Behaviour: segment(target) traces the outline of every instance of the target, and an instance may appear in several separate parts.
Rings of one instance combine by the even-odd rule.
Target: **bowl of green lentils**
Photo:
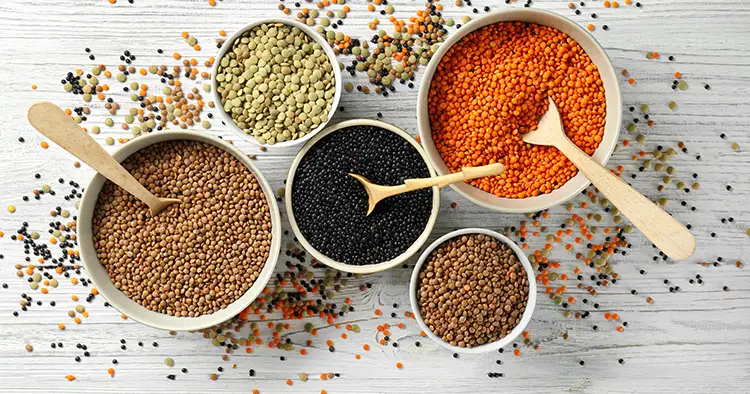
[[[325,127],[334,114],[342,93],[341,72],[334,53],[323,37],[304,24],[294,21],[278,19],[264,19],[252,23],[237,31],[222,44],[213,66],[212,90],[219,116],[226,125],[244,139],[256,145],[285,147],[304,143]]]

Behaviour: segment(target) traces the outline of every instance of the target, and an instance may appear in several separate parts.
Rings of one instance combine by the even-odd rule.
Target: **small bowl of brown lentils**
[[[313,138],[300,150],[290,168],[285,190],[286,209],[293,232],[305,250],[316,260],[340,271],[363,274],[378,272],[400,265],[419,251],[431,233],[440,208],[439,191],[436,187],[417,190],[390,197],[380,202],[371,214],[367,215],[368,202],[367,193],[360,183],[348,174],[355,173],[364,176],[378,185],[402,185],[405,179],[431,177],[435,174],[420,146],[412,136],[397,127],[381,121],[361,119],[340,122],[327,128]]]
[[[254,144],[263,146],[286,147],[304,143],[325,127],[336,111],[342,92],[342,79],[338,61],[331,47],[322,36],[306,25],[296,21],[280,19],[264,19],[252,23],[240,29],[221,44],[212,69],[212,90],[221,120],[232,130],[244,139]]]
[[[468,228],[451,232],[434,241],[421,255],[413,271],[410,284],[410,300],[415,319],[428,337],[455,353],[483,353],[500,349],[510,344],[522,333],[532,316],[536,302],[536,284],[533,270],[527,258],[518,245],[506,237],[494,231],[478,228]]]
[[[141,136],[127,143],[112,155],[143,185],[159,197],[182,199],[153,217],[144,204],[100,175],[95,175],[85,190],[80,206],[77,224],[81,256],[85,268],[97,289],[109,303],[127,317],[156,328],[167,330],[196,330],[219,324],[237,315],[258,297],[271,277],[280,252],[281,221],[273,190],[260,171],[245,154],[223,140],[201,133],[178,131],[164,131]]]

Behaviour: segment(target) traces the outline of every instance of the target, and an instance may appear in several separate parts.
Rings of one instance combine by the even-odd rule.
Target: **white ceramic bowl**
[[[293,20],[273,18],[269,18],[253,22],[238,30],[227,39],[217,53],[212,69],[212,93],[213,99],[216,105],[218,115],[223,122],[236,134],[245,140],[257,146],[274,147],[287,147],[301,144],[310,139],[326,126],[326,125],[332,118],[338,108],[342,92],[343,83],[338,61],[332,49],[326,40],[318,33],[306,25]],[[272,144],[260,144],[254,136],[246,133],[236,125],[230,115],[225,112],[221,103],[221,97],[217,89],[218,85],[215,76],[218,75],[218,68],[221,60],[228,51],[232,48],[234,41],[238,38],[245,32],[252,29],[257,26],[271,23],[279,23],[298,28],[304,32],[316,42],[319,43],[326,53],[331,64],[334,73],[335,89],[334,99],[327,120],[301,138]]]
[[[419,153],[428,168],[431,176],[435,177],[435,172],[420,145],[407,133],[397,127],[381,121],[364,119],[355,119],[341,122],[327,128],[314,137],[302,148],[293,161],[287,177],[285,200],[286,209],[293,232],[303,247],[317,260],[335,269],[346,272],[365,274],[379,272],[401,264],[417,252],[427,240],[435,224],[440,206],[440,193],[438,187],[433,187],[432,211],[425,228],[416,241],[405,251],[394,259],[376,264],[364,265],[357,265],[347,264],[333,260],[317,250],[307,241],[297,225],[292,207],[292,190],[294,186],[294,177],[298,166],[307,151],[316,143],[326,136],[341,129],[354,126],[372,126],[388,130],[400,136],[410,143]]]
[[[452,352],[478,354],[497,350],[510,344],[522,333],[531,319],[536,303],[536,282],[534,272],[528,259],[517,244],[503,235],[491,230],[479,228],[467,228],[451,232],[437,239],[423,252],[413,270],[410,283],[410,301],[415,318],[422,331],[426,333],[428,337]],[[419,285],[419,274],[425,262],[435,249],[445,242],[453,238],[468,234],[484,234],[492,237],[506,244],[513,250],[526,271],[529,285],[529,296],[525,310],[519,323],[509,334],[497,341],[469,348],[454,346],[444,341],[433,333],[425,323],[422,317],[417,299],[417,292]]]
[[[230,153],[250,170],[258,181],[269,205],[272,227],[272,239],[269,257],[255,282],[245,294],[225,308],[210,314],[197,317],[177,317],[149,310],[129,298],[113,285],[106,270],[99,262],[93,242],[93,212],[100,192],[106,180],[101,174],[96,174],[86,188],[78,212],[77,229],[81,256],[84,267],[100,293],[109,303],[126,316],[141,323],[160,329],[178,331],[203,329],[223,322],[235,316],[252,303],[262,291],[273,273],[280,252],[281,234],[281,220],[273,189],[260,171],[248,157],[236,148],[224,141],[204,133],[181,131],[162,131],[141,136],[128,142],[112,155],[119,163],[137,151],[156,143],[173,140],[188,140],[204,142],[218,147]]]
[[[597,67],[602,79],[605,92],[606,107],[605,127],[602,141],[592,157],[597,162],[603,165],[607,162],[614,150],[619,136],[622,106],[619,87],[614,69],[609,58],[603,49],[590,33],[573,21],[556,13],[538,9],[523,8],[519,9],[506,9],[490,13],[469,22],[454,33],[441,45],[428,64],[419,90],[417,112],[419,133],[426,152],[438,174],[443,175],[451,173],[434,145],[428,113],[428,95],[431,82],[438,64],[452,45],[468,34],[484,26],[504,21],[523,21],[553,27],[567,34],[581,45]],[[574,197],[590,184],[589,180],[579,171],[577,175],[551,193],[522,199],[502,198],[474,187],[467,183],[456,183],[449,185],[461,195],[476,204],[495,211],[514,213],[536,212],[565,202]]]

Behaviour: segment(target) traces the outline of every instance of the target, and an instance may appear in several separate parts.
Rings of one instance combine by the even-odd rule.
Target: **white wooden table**
[[[625,110],[622,138],[635,139],[624,130],[631,117],[626,108],[648,103],[655,128],[640,127],[647,138],[645,148],[635,144],[615,154],[610,164],[625,166],[624,176],[637,172],[632,184],[651,197],[670,197],[669,212],[691,225],[699,243],[694,259],[679,263],[654,262],[652,246],[635,231],[629,238],[634,247],[612,261],[621,279],[592,298],[569,280],[570,294],[591,301],[570,306],[570,310],[592,312],[585,321],[562,317],[563,310],[542,294],[529,330],[538,351],[518,343],[523,355],[515,358],[510,347],[502,354],[454,357],[420,335],[414,320],[403,330],[391,330],[400,347],[381,347],[375,342],[376,326],[390,319],[375,319],[373,310],[380,307],[388,317],[397,303],[399,316],[408,309],[407,281],[412,270],[399,268],[358,280],[337,297],[352,297],[356,312],[348,314],[345,321],[358,321],[362,331],[344,342],[335,328],[322,328],[307,356],[260,347],[252,354],[234,353],[228,362],[220,360],[223,352],[194,332],[172,335],[123,319],[99,297],[94,303],[83,302],[88,290],[64,280],[46,296],[30,290],[24,280],[16,277],[15,263],[24,263],[23,247],[9,238],[23,222],[46,234],[49,210],[58,205],[73,209],[60,195],[24,202],[20,199],[45,182],[55,186],[57,178],[74,179],[84,185],[93,173],[88,168],[74,168],[72,158],[56,146],[41,150],[39,137],[25,121],[25,111],[34,100],[50,100],[67,107],[81,106],[80,97],[64,92],[59,80],[77,67],[88,71],[94,63],[119,64],[118,57],[126,49],[137,55],[136,65],[175,64],[169,55],[176,51],[195,56],[202,64],[213,52],[219,28],[231,32],[255,18],[282,16],[276,0],[226,0],[211,8],[205,0],[118,0],[116,6],[104,0],[9,0],[0,2],[0,81],[0,156],[2,163],[0,237],[0,282],[10,286],[0,292],[0,392],[250,392],[254,387],[263,392],[351,393],[370,392],[626,392],[749,392],[750,384],[750,270],[733,265],[750,253],[750,239],[744,232],[750,225],[750,49],[750,1],[641,0],[642,7],[603,8],[601,1],[587,1],[581,16],[575,16],[565,0],[534,1],[532,6],[553,10],[598,27],[594,34],[607,50],[617,69],[627,68],[637,84],[621,81]],[[384,119],[416,135],[415,108],[416,90],[401,89],[389,98],[353,93],[344,95],[337,118],[373,117],[381,111]],[[524,216],[493,213],[470,204],[450,190],[442,191],[443,207],[432,239],[454,228],[517,226]],[[672,186],[656,192],[662,174],[649,171],[638,173],[632,154],[675,145],[684,140],[690,152],[671,159],[677,178],[690,182],[695,171],[702,188],[686,195]],[[238,140],[241,149],[259,156],[257,163],[276,189],[281,186],[295,149],[261,152]],[[369,39],[368,21],[373,17],[363,0],[349,0],[352,11],[341,29],[354,37]],[[79,326],[67,316],[76,293],[91,315]],[[423,2],[414,0],[391,0],[401,18],[412,14]],[[558,247],[552,254],[570,275],[576,262],[572,255]],[[557,206],[544,223],[554,229],[571,214]],[[621,334],[603,316],[604,312],[617,312],[629,325]],[[446,0],[444,15],[456,18],[471,14],[471,7],[458,7]],[[193,53],[179,36],[185,30],[199,39],[204,50]],[[34,297],[34,306],[14,318],[21,292]],[[687,91],[674,91],[669,87],[677,70],[690,85]],[[97,101],[87,124],[102,124],[105,112]],[[473,0],[474,8],[489,5],[494,9],[512,7],[499,0]],[[129,136],[126,130],[104,128],[98,139]],[[76,343],[86,344],[92,356],[75,363]],[[210,133],[232,139],[230,131],[215,121]],[[117,83],[112,83],[115,96],[125,105],[129,101]],[[340,372],[340,378],[321,382],[319,373]],[[335,338],[337,351],[329,354],[324,341]],[[714,261],[724,258],[718,267],[696,265],[700,261]],[[225,369],[216,382],[207,377],[221,366]],[[659,51],[660,60],[647,60],[646,51]],[[306,341],[306,334],[288,334],[297,343]],[[359,293],[358,284],[372,282],[372,289]],[[165,356],[175,359],[175,368],[164,366]],[[671,99],[680,105],[675,112],[666,107]],[[311,374],[307,383],[297,379],[300,372]],[[64,342],[64,349],[51,349],[51,342]],[[489,372],[503,372],[503,378],[487,378]],[[93,63],[84,51],[87,46],[97,58]],[[699,273],[704,284],[688,284]],[[120,350],[120,338],[127,339],[128,350]],[[11,203],[18,208],[13,215],[4,208]],[[374,348],[368,353],[360,349],[365,342]],[[723,224],[720,219],[732,216],[735,222]],[[114,378],[106,374],[109,367],[117,369]],[[64,332],[56,328],[60,321],[68,326]],[[731,150],[732,141],[740,144],[740,151]],[[404,362],[404,370],[395,369],[396,361]],[[542,239],[536,239],[531,247],[542,247]],[[33,344],[34,352],[25,352],[24,345]],[[587,282],[592,270],[583,267]],[[78,377],[69,383],[66,374]],[[176,373],[175,382],[165,377]],[[284,383],[293,378],[293,388]]]

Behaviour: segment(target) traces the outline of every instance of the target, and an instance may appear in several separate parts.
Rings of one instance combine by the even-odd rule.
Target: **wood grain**
[[[74,168],[71,156],[55,145],[44,151],[38,146],[42,138],[26,123],[25,112],[34,101],[49,100],[66,107],[82,106],[80,98],[64,92],[59,81],[70,71],[100,63],[114,66],[125,49],[137,55],[136,65],[175,64],[170,55],[177,51],[202,63],[212,54],[219,28],[231,32],[254,19],[281,15],[277,0],[226,0],[211,8],[205,0],[120,0],[113,6],[105,0],[24,0],[0,2],[0,75],[4,84],[0,94],[0,158],[4,167],[0,197],[0,255],[0,282],[10,286],[0,290],[0,392],[14,393],[47,391],[79,393],[131,392],[248,392],[255,387],[263,392],[349,393],[502,392],[747,392],[750,385],[750,273],[733,265],[750,253],[750,239],[744,233],[750,225],[750,114],[750,28],[750,1],[641,0],[643,7],[604,8],[599,1],[587,1],[579,17],[567,8],[568,1],[534,1],[532,6],[556,11],[584,25],[590,23],[618,70],[627,69],[635,84],[621,80],[625,112],[622,136],[633,144],[615,153],[609,166],[623,165],[623,176],[648,198],[669,197],[668,211],[683,223],[690,223],[698,244],[695,255],[685,263],[653,262],[655,251],[641,234],[629,233],[627,255],[610,259],[621,279],[592,297],[568,283],[577,301],[567,309],[592,313],[585,320],[564,319],[561,308],[542,295],[528,330],[541,349],[535,351],[519,342],[520,358],[507,352],[456,358],[418,335],[416,324],[408,322],[406,330],[392,330],[399,348],[374,346],[372,352],[361,352],[363,343],[375,344],[376,327],[388,319],[374,319],[374,308],[400,314],[409,309],[407,291],[411,270],[399,268],[356,280],[336,298],[351,297],[356,310],[345,318],[360,325],[361,333],[343,341],[334,327],[321,328],[309,355],[265,349],[220,360],[223,353],[197,334],[179,333],[174,336],[121,318],[115,310],[104,307],[101,299],[85,305],[91,316],[78,326],[65,315],[75,305],[70,296],[85,297],[89,290],[64,281],[47,296],[31,291],[23,280],[16,278],[14,264],[24,262],[23,248],[9,237],[26,220],[30,229],[47,233],[48,211],[58,205],[73,211],[73,202],[63,201],[60,194],[24,202],[20,199],[45,182],[56,188],[59,177],[85,184],[93,173],[89,168]],[[416,136],[416,90],[397,84],[398,92],[388,98],[353,93],[344,95],[336,119],[375,118],[379,111],[383,118]],[[431,241],[453,229],[471,226],[499,229],[518,225],[526,216],[491,212],[470,204],[450,190],[442,190],[442,208]],[[641,162],[630,159],[639,152],[675,146],[684,141],[689,153],[679,153],[668,163],[677,169],[672,177],[692,184],[694,172],[701,187],[686,194],[670,184],[660,193],[656,189],[664,173],[638,170]],[[239,149],[258,156],[257,163],[274,187],[282,187],[295,148],[261,152],[249,143],[234,140]],[[351,10],[340,30],[366,40],[374,33],[366,28],[371,17],[364,0],[349,0]],[[495,9],[510,7],[500,1],[472,0],[473,7],[457,7],[445,0],[444,16],[459,18],[485,6]],[[556,246],[551,255],[569,274],[577,264],[572,253]],[[398,18],[408,17],[424,2],[415,0],[392,0]],[[555,207],[543,224],[555,230],[571,214],[562,207]],[[634,116],[640,118],[639,130],[647,139],[643,147],[624,129]],[[342,377],[323,382],[315,377],[303,383],[296,378],[300,371],[314,376],[327,371],[340,373]],[[622,334],[615,331],[616,323],[603,320],[603,312],[617,312],[629,325]],[[13,318],[22,292],[35,298],[30,311]],[[106,112],[94,102],[87,125],[102,125]],[[179,36],[183,30],[198,38],[203,50],[195,53]],[[129,131],[105,127],[96,139],[129,137]],[[690,85],[687,91],[673,91],[670,86],[677,70]],[[286,335],[296,344],[309,339],[297,324]],[[86,343],[92,356],[75,363],[76,343]],[[111,93],[119,103],[130,102],[120,84],[114,83]],[[232,140],[231,131],[215,122],[209,133]],[[649,104],[653,128],[645,126],[640,104]],[[114,379],[105,372],[115,357],[118,362]],[[220,365],[225,369],[218,381],[207,379]],[[714,261],[723,257],[718,267],[696,265],[696,261]],[[328,352],[325,339],[336,340],[336,353]],[[344,78],[356,84],[366,82],[364,75]],[[543,247],[544,239],[531,239],[531,249]],[[659,51],[660,60],[646,59],[647,51]],[[165,356],[176,360],[174,369],[163,365]],[[504,372],[504,378],[487,378],[487,372]],[[64,349],[51,349],[50,342],[64,342]],[[89,61],[85,48],[90,47],[97,60]],[[679,103],[675,112],[666,107],[669,100]],[[18,208],[13,215],[3,208],[11,203]],[[373,287],[360,293],[358,285],[367,282]],[[688,284],[699,273],[704,284]],[[73,383],[63,379],[68,372],[78,378]],[[127,350],[120,350],[120,338],[127,340]],[[600,226],[613,225],[606,214]],[[35,345],[32,353],[23,350],[26,343]],[[582,266],[587,283],[592,271]],[[68,326],[64,332],[55,327],[62,321]],[[404,362],[404,370],[394,368],[395,361]],[[177,374],[175,382],[165,378],[167,374]],[[732,141],[740,145],[739,152],[731,149]],[[248,377],[250,367],[258,374]]]

